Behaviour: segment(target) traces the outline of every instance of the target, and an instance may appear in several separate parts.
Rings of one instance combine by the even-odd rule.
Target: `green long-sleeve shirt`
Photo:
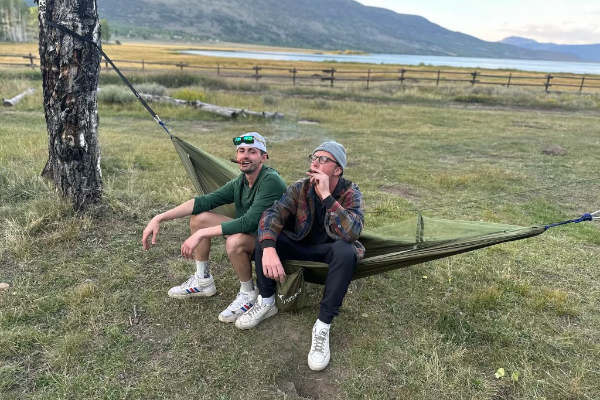
[[[243,173],[220,188],[203,196],[196,197],[192,214],[197,214],[208,211],[222,205],[234,203],[235,207],[235,219],[221,223],[223,235],[229,235],[237,233],[253,234],[257,231],[258,223],[264,210],[268,208],[286,192],[287,186],[277,171],[269,167],[263,166],[253,186],[249,187],[248,181]]]

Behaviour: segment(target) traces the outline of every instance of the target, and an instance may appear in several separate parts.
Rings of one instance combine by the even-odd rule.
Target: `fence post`
[[[220,77],[220,65],[218,62],[217,67],[217,76]]]
[[[182,63],[176,63],[175,66],[180,67],[180,70],[183,71],[183,69],[186,65],[187,67],[187,63],[180,62]]]
[[[145,63],[143,59],[142,60],[142,71],[145,71]]]
[[[33,62],[34,57],[33,57],[31,53],[30,52],[28,56],[24,56],[24,58],[28,58],[30,62],[30,66],[33,67],[35,66]]]
[[[547,93],[550,85],[551,87],[550,80],[553,78],[551,74],[549,74],[545,77],[547,78],[545,85],[545,90]]]
[[[585,76],[583,76],[582,79],[579,92],[581,93],[582,91],[582,89],[584,85],[585,80]]]
[[[439,68],[437,74],[436,87],[440,86],[439,85],[440,77],[440,71]]]
[[[476,82],[476,80],[478,73],[479,72],[475,71],[472,73],[471,74],[473,78],[471,82],[472,84],[472,86],[474,86]]]
[[[400,71],[401,73],[401,74],[400,78],[399,78],[401,82],[402,85],[404,81],[405,80],[404,75],[406,71],[403,67]]]
[[[105,67],[108,71],[109,69],[109,67],[108,62],[105,58],[104,62],[105,60]]]
[[[331,70],[331,76],[330,87],[333,87],[334,85],[334,78],[335,80],[334,76],[335,70],[336,72],[335,68],[332,67]]]
[[[255,66],[251,68],[255,70],[255,73],[256,83],[258,83],[260,77],[259,74],[259,70],[263,69],[262,68],[256,65]]]
[[[370,75],[370,69],[368,69],[367,80],[367,85],[366,89],[368,90],[369,89]]]
[[[507,86],[508,89],[510,86],[511,81],[512,73],[509,73],[508,81]]]
[[[295,86],[296,79],[296,75],[297,71],[295,67],[293,69],[288,72],[291,72],[292,74],[293,86]]]

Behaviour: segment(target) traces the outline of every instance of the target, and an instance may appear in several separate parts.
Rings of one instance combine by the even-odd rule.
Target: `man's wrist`
[[[266,239],[262,241],[261,242],[261,247],[265,250],[270,248],[275,249],[275,240],[270,239]]]
[[[328,196],[323,198],[322,201],[323,205],[328,209],[332,207],[334,205],[335,201],[335,199],[330,195]]]

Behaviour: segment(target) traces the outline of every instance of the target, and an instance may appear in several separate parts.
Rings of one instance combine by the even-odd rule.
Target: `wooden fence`
[[[288,68],[261,66],[256,65],[249,67],[230,67],[223,65],[196,65],[183,62],[156,62],[124,60],[112,60],[124,71],[149,72],[163,70],[195,71],[213,74],[221,78],[251,79],[260,82],[293,85],[313,85],[334,87],[336,83],[359,84],[367,89],[382,83],[396,82],[402,85],[406,84],[436,86],[451,84],[480,85],[494,85],[506,87],[523,87],[540,88],[547,92],[559,92],[600,93],[600,77],[568,74],[547,74],[519,71],[520,72],[497,73],[472,71],[408,68],[387,68],[383,66],[360,70],[355,70],[336,68]],[[0,55],[8,62],[0,62],[0,65],[5,65],[34,68],[38,66],[35,61],[39,59],[30,53],[26,55]],[[101,69],[108,74],[112,69],[107,61],[103,59]]]

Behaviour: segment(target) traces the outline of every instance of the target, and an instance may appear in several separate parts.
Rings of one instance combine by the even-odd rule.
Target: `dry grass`
[[[594,399],[600,394],[599,277],[600,231],[595,223],[561,227],[533,239],[505,244],[354,282],[331,332],[332,363],[322,374],[307,370],[306,357],[321,287],[309,286],[314,305],[298,312],[279,315],[252,331],[240,332],[215,318],[236,294],[237,282],[225,255],[222,240],[215,240],[211,261],[219,292],[214,298],[180,302],[166,298],[166,289],[185,280],[193,267],[177,255],[188,229],[185,221],[165,223],[157,246],[147,253],[140,249],[141,232],[150,217],[195,195],[167,135],[134,103],[119,106],[100,103],[100,136],[105,193],[103,204],[84,217],[76,216],[47,182],[38,177],[48,154],[40,90],[14,109],[0,109],[0,280],[12,284],[8,291],[0,292],[0,397],[41,399],[76,398],[241,398],[282,399],[297,396],[314,399],[464,398],[483,399]],[[253,119],[225,120],[187,108],[153,105],[164,120],[171,119],[175,134],[224,159],[231,155],[230,137],[245,131],[258,130],[270,141],[270,162],[289,183],[301,175],[307,154],[325,139],[336,139],[348,147],[347,177],[361,185],[368,211],[367,226],[371,230],[414,215],[415,208],[427,208],[426,216],[528,225],[554,222],[598,209],[599,134],[597,113],[541,108],[474,108],[458,106],[445,93],[413,90],[375,102],[332,90],[325,99],[316,90],[310,97],[283,91],[244,93],[193,86],[215,104],[261,110],[275,105],[287,118],[273,123]],[[41,82],[0,74],[0,97]],[[554,157],[541,152],[551,144],[567,149],[567,155]],[[318,125],[297,125],[300,119],[319,121]],[[493,376],[500,367],[507,372],[501,379]],[[135,309],[139,319],[130,324]]]

